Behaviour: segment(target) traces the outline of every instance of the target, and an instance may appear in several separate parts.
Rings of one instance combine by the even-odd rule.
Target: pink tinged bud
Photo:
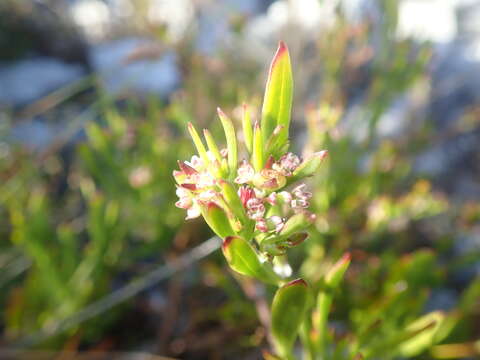
[[[179,167],[184,174],[188,176],[193,175],[199,173],[193,167],[189,166],[186,162],[182,162],[178,161],[178,163]]]
[[[311,198],[313,193],[305,191],[306,185],[304,184],[300,184],[292,190],[293,195],[299,199],[306,200]]]
[[[290,203],[291,202],[293,198],[290,192],[284,191],[283,191],[279,193],[279,197],[282,198],[280,199],[286,203]]]
[[[241,184],[247,183],[251,181],[252,180],[255,173],[253,168],[247,161],[243,160],[242,164],[240,166],[237,171],[238,176],[235,180],[236,183]]]
[[[275,160],[273,157],[273,156],[270,155],[264,167],[266,169],[272,169],[272,165],[274,164]]]
[[[272,169],[264,169],[260,171],[260,173],[255,175],[254,179],[254,183],[258,188],[270,191],[276,190],[281,188],[286,185],[286,178],[279,172]]]
[[[272,192],[266,199],[266,200],[270,205],[274,206],[276,204],[277,200],[277,194],[276,192]]]
[[[265,207],[260,199],[254,198],[249,199],[246,204],[247,212],[247,213],[250,219],[255,220],[257,220],[262,219],[265,213]]]
[[[220,150],[220,153],[223,158],[227,158],[228,154],[228,152],[227,148],[224,148]]]
[[[180,187],[181,187],[188,190],[192,191],[196,191],[197,190],[197,186],[195,184],[185,183],[183,184],[181,184]]]
[[[260,231],[265,233],[268,232],[269,229],[268,228],[267,223],[265,219],[262,218],[256,221],[256,229]]]
[[[279,161],[279,164],[280,168],[284,170],[289,175],[299,166],[301,162],[300,158],[296,155],[292,153],[289,152],[281,157]]]
[[[278,233],[282,230],[285,224],[284,219],[283,219],[279,216],[272,216],[267,219],[267,222],[269,226],[273,230]]]
[[[245,209],[247,206],[247,202],[251,199],[255,197],[255,193],[253,189],[245,186],[241,186],[239,190],[239,196],[243,206]]]

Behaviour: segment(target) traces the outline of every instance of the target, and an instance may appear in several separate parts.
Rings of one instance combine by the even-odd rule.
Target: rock
[[[135,38],[125,38],[114,41],[93,46],[90,51],[90,59],[94,72],[98,74],[103,85],[108,93],[112,95],[120,95],[126,93],[135,93],[141,95],[154,94],[165,98],[180,85],[181,74],[176,62],[176,55],[171,51],[162,51],[156,43],[147,39]],[[146,56],[141,56],[142,52]]]
[[[55,126],[39,119],[30,119],[32,120],[23,121],[15,125],[11,130],[9,138],[9,142],[21,144],[32,151],[42,151],[55,141],[59,129]]]
[[[21,60],[14,63],[0,63],[0,105],[15,106],[24,105],[36,100],[45,95],[80,78],[86,71],[82,65],[78,64],[68,64],[58,59],[46,57],[37,57],[29,59]]]

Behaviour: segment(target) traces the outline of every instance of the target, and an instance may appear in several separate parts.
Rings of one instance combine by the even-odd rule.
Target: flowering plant
[[[350,263],[350,255],[346,254],[328,269],[319,283],[308,285],[304,279],[291,279],[292,272],[286,257],[287,250],[300,244],[308,237],[307,230],[316,220],[316,216],[308,209],[312,194],[302,181],[316,172],[328,152],[324,150],[301,157],[289,151],[289,127],[291,116],[293,80],[289,53],[285,44],[281,41],[272,62],[267,82],[260,122],[252,124],[248,107],[243,107],[242,131],[246,157],[239,161],[239,150],[236,133],[232,122],[222,110],[217,110],[226,137],[226,148],[220,149],[208,130],[203,130],[204,142],[193,125],[189,122],[188,129],[198,153],[188,161],[179,162],[179,169],[173,172],[177,185],[177,207],[187,210],[187,219],[202,216],[214,232],[223,239],[222,249],[229,266],[238,273],[278,287],[271,305],[270,335],[275,354],[264,352],[264,358],[268,360],[283,359],[295,359],[294,345],[298,336],[302,340],[304,359],[361,359],[387,353],[408,356],[418,353],[440,339],[441,326],[444,322],[444,315],[436,311],[418,319],[392,338],[387,339],[379,345],[375,343],[363,346],[362,337],[352,342],[349,349],[338,347],[342,357],[328,346],[331,341],[327,323],[335,289],[339,286]]]
[[[280,287],[273,300],[271,331],[277,353],[284,358],[292,358],[292,348],[308,307],[309,287],[303,279],[288,281],[291,271],[285,259],[286,251],[304,241],[308,236],[306,230],[315,220],[316,216],[308,210],[311,194],[302,180],[314,174],[327,154],[325,150],[302,157],[288,151],[293,87],[291,64],[288,49],[281,41],[271,64],[263,105],[261,121],[252,124],[249,109],[244,104],[242,124],[246,157],[240,161],[236,133],[232,122],[221,109],[217,109],[225,134],[227,147],[220,150],[210,132],[204,128],[205,144],[194,126],[189,122],[188,129],[198,153],[189,161],[179,162],[179,170],[173,172],[177,185],[178,200],[175,206],[187,210],[187,220],[202,215],[214,232],[223,239],[222,249],[229,266],[236,272]],[[345,256],[331,275],[339,280],[349,263],[349,258]],[[275,358],[270,354],[265,354],[265,358]],[[321,317],[317,322],[322,324]]]

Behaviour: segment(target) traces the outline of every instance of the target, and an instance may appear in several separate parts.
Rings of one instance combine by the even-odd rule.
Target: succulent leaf
[[[280,41],[277,51],[272,61],[267,82],[262,110],[262,131],[265,144],[277,125],[284,126],[279,138],[279,149],[287,141],[290,121],[293,93],[293,79],[290,58],[288,49],[285,43]]]
[[[238,163],[237,152],[237,146],[236,135],[234,127],[232,122],[220,108],[217,108],[217,112],[221,121],[224,131],[226,139],[227,144],[228,156],[228,163],[229,173],[230,177],[234,177],[236,173]]]
[[[254,248],[244,239],[238,236],[229,236],[224,239],[222,249],[224,255],[230,267],[235,271],[243,275],[249,276],[270,284],[277,284],[280,280],[271,267],[269,263],[263,262],[260,261],[259,256]]]
[[[309,288],[306,282],[302,279],[297,279],[282,286],[275,294],[272,305],[272,318],[271,322],[272,328],[272,332],[279,354],[287,357],[290,353],[298,333],[299,328],[304,318],[308,306],[309,294]]]
[[[243,112],[242,123],[244,138],[245,144],[247,149],[250,154],[252,153],[253,139],[253,131],[251,121],[251,117],[250,112],[246,104],[244,104],[243,107]]]

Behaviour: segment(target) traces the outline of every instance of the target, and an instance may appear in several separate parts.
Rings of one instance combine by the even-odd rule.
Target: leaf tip
[[[226,117],[226,115],[220,107],[217,107],[217,114],[221,117]]]
[[[301,286],[308,287],[308,284],[301,278],[299,278],[289,282],[283,286],[284,288],[294,286]]]
[[[279,41],[278,47],[271,64],[271,70],[275,68],[275,66],[279,60],[283,58],[284,56],[288,56],[289,54],[288,48],[284,41]]]
[[[340,261],[343,263],[346,263],[351,261],[352,260],[352,256],[350,252],[346,252],[348,253],[345,253],[342,257]]]

